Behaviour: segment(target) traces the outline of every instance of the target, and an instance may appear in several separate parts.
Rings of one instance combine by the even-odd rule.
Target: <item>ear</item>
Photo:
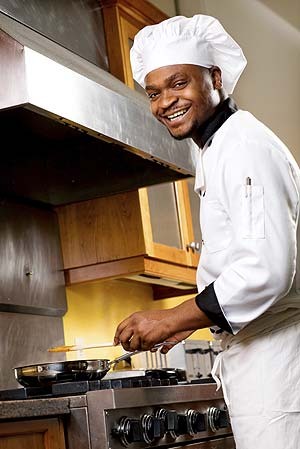
[[[214,89],[220,90],[223,86],[222,77],[222,73],[220,68],[216,66],[214,66],[210,68],[210,72]]]

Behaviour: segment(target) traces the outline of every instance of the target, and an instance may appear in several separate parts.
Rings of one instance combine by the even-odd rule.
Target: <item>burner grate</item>
[[[60,382],[54,383],[48,387],[27,387],[8,390],[0,390],[0,401],[11,400],[40,398],[45,397],[52,397],[84,394],[91,391],[111,389],[134,388],[176,385],[178,384],[178,380],[174,377],[160,379],[155,377],[151,377],[147,376],[108,379],[85,381],[78,381]]]

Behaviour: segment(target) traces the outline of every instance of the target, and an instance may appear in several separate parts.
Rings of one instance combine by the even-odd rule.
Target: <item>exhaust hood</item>
[[[186,140],[179,142],[173,139],[164,127],[152,117],[146,97],[130,89],[111,75],[23,25],[0,13],[0,58],[1,62],[0,81],[0,127],[2,139],[2,149],[0,169],[0,194],[22,197],[55,206],[134,189],[145,186],[184,178],[193,175],[197,151],[192,141]]]

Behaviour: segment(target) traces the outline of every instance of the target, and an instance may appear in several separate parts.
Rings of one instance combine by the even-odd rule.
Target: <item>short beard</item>
[[[175,137],[167,127],[167,129],[172,138],[173,138],[178,141],[185,140],[183,139],[193,138],[193,136],[197,133],[200,128],[201,130],[201,124],[197,123],[194,123],[194,124],[189,131],[184,134],[176,136]]]

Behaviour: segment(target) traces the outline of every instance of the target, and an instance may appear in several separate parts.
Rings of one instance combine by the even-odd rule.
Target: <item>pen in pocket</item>
[[[245,189],[245,197],[248,197],[249,191],[250,193],[251,185],[251,178],[249,177],[246,178]]]

